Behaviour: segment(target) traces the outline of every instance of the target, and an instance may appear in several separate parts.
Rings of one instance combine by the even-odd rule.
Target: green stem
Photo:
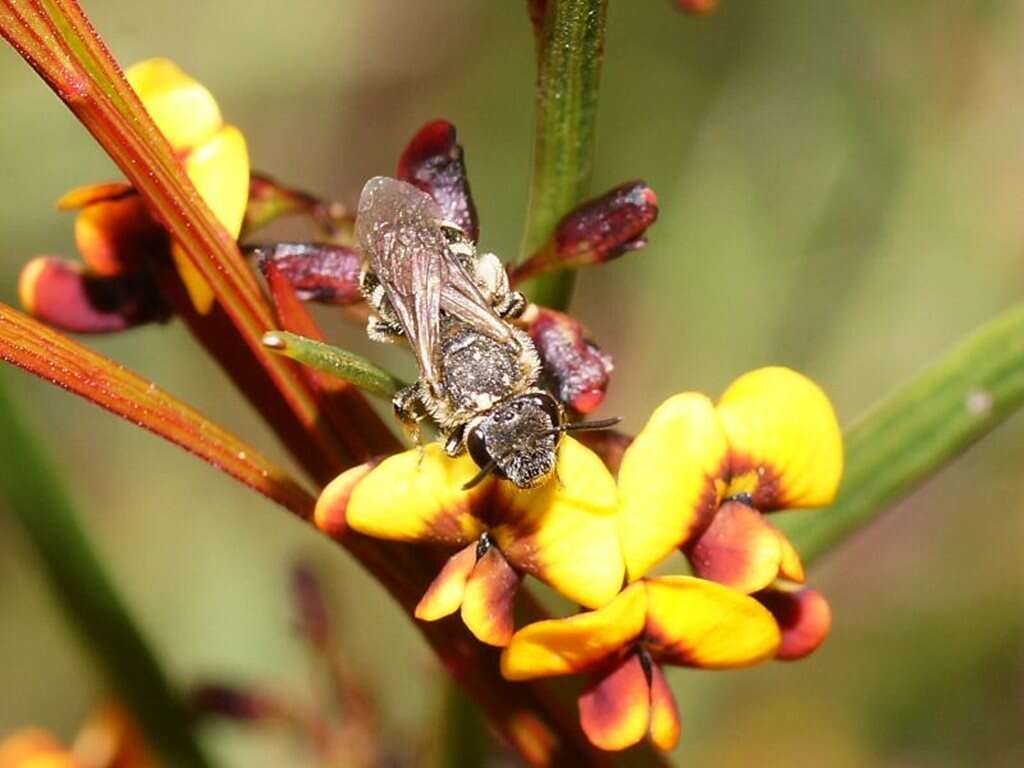
[[[806,512],[791,511],[775,518],[790,537],[807,562],[815,560],[872,520],[896,501],[1006,419],[1024,403],[1024,306],[1013,308],[986,324],[886,399],[849,430],[846,439],[847,460],[844,481],[836,502],[828,508]]]
[[[594,151],[599,81],[604,44],[607,0],[549,0],[546,6],[541,33],[538,37],[538,67],[533,172],[526,226],[521,251],[521,260],[525,260],[545,245],[562,217],[586,199],[589,191]],[[563,270],[526,282],[524,292],[536,303],[565,310],[571,297],[575,274],[569,270]]]
[[[273,352],[337,377],[381,398],[390,399],[406,384],[365,358],[337,347],[296,334],[284,331],[273,331],[263,335],[263,344]]]
[[[42,562],[43,568],[58,601],[121,701],[134,714],[148,744],[168,768],[202,768],[209,765],[194,738],[184,706],[134,622],[93,549],[64,490],[43,453],[16,414],[4,390],[0,386],[0,434],[4,435],[4,468],[0,475],[0,503],[9,508],[24,530]]]

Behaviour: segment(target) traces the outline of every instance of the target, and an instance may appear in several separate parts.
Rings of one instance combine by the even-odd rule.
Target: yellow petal
[[[669,576],[645,580],[648,603],[645,631],[648,648],[655,660],[678,665],[708,668],[732,668],[750,665],[774,656],[781,642],[780,631],[771,613],[755,599],[713,582],[686,576]]]
[[[499,647],[505,647],[513,635],[514,625],[513,607],[514,599],[522,578],[509,564],[497,548],[491,547],[480,559],[473,570],[466,585],[461,611],[463,621],[477,639],[484,643]]]
[[[450,615],[459,609],[462,604],[468,580],[477,563],[477,544],[473,542],[449,558],[439,575],[433,581],[417,605],[414,612],[415,617],[424,621],[435,621]]]
[[[491,526],[492,536],[506,558],[517,569],[541,579],[575,602],[588,607],[600,607],[612,599],[622,588],[625,569],[619,541],[615,481],[598,456],[577,441],[567,436],[560,445],[556,478],[533,490],[523,492],[508,482],[500,482],[490,515],[501,524]]]
[[[0,768],[76,768],[79,764],[65,747],[46,731],[34,728],[29,728],[14,732],[0,743]]]
[[[222,123],[221,113],[211,93],[201,84],[186,74],[173,62],[165,58],[155,58],[140,62],[128,68],[125,73],[127,80],[138,95],[159,129],[176,151],[189,150],[206,141],[219,129]]]
[[[787,537],[782,532],[775,529],[779,539],[780,544],[781,556],[779,567],[779,572],[780,576],[793,582],[802,583],[805,581],[805,571],[799,554]]]
[[[347,508],[352,494],[357,485],[366,477],[376,464],[371,461],[345,471],[327,485],[322,492],[317,501],[314,512],[314,525],[332,538],[341,538],[347,532]]]
[[[211,311],[215,298],[212,288],[179,244],[175,242],[171,248],[172,257],[180,278],[185,287],[193,306],[200,315],[206,315]]]
[[[490,492],[494,479],[488,479],[469,491],[462,490],[462,485],[477,472],[477,467],[467,455],[454,459],[445,455],[441,444],[433,442],[420,449],[412,449],[386,459],[355,487],[350,498],[346,515],[349,526],[360,533],[378,538],[402,541],[429,541],[455,546],[463,546],[476,540],[484,530],[482,523],[473,516],[474,506]]]
[[[713,406],[707,397],[695,393],[684,393],[670,398],[656,409],[643,429],[624,454],[619,474],[620,506],[620,533],[630,581],[640,578],[652,567],[688,540],[707,523],[717,506],[721,479],[727,467],[727,444]]]
[[[79,251],[92,272],[106,276],[122,274],[138,269],[145,259],[163,251],[165,240],[163,231],[150,214],[143,199],[138,194],[128,194],[106,200],[94,202],[84,207],[75,219],[75,240]]]
[[[723,394],[717,409],[729,442],[733,479],[746,487],[737,490],[751,494],[755,506],[763,511],[789,507],[814,507],[827,505],[833,501],[839,486],[843,464],[843,450],[841,432],[832,405],[822,390],[808,378],[787,368],[770,367],[756,370],[740,377]]]
[[[502,673],[508,680],[521,680],[574,673],[590,669],[628,648],[642,634],[646,610],[646,593],[643,584],[636,584],[627,588],[605,607],[563,619],[553,619],[533,623],[516,632],[501,658]]]
[[[579,699],[579,706],[581,727],[589,741],[602,750],[617,751],[625,749],[636,744],[646,736],[649,729],[651,701],[650,688],[643,665],[637,653],[631,653],[611,670],[585,689]]]
[[[248,200],[250,179],[249,158],[245,139],[239,128],[227,124],[206,141],[188,154],[185,160],[186,172],[201,196],[219,221],[233,238],[237,237],[241,229]]]
[[[133,186],[126,181],[114,181],[80,186],[68,191],[57,200],[57,208],[61,210],[78,210],[92,204],[132,196],[137,194]]]

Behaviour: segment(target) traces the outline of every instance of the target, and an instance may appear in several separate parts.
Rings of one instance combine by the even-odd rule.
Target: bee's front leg
[[[422,446],[420,422],[428,416],[421,397],[419,382],[400,389],[395,395],[392,400],[394,411],[406,434],[415,445]]]
[[[450,457],[454,458],[460,456],[465,450],[464,440],[465,430],[465,424],[456,427],[445,437],[444,446],[445,453]]]

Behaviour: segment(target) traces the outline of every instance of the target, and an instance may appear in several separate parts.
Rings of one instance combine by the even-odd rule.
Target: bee
[[[394,342],[403,338],[415,355],[419,369],[418,381],[396,393],[393,403],[396,414],[418,444],[420,422],[429,417],[438,425],[446,454],[455,457],[467,451],[481,471],[463,487],[470,488],[492,473],[524,489],[540,486],[554,474],[560,436],[568,430],[609,427],[612,422],[566,424],[563,406],[538,384],[542,364],[530,336],[512,323],[528,306],[524,296],[510,288],[505,268],[494,254],[479,254],[469,236],[455,224],[444,220],[439,206],[430,196],[408,183],[386,177],[370,178],[360,195],[355,230],[365,259],[359,285],[372,311],[366,330],[374,341]]]

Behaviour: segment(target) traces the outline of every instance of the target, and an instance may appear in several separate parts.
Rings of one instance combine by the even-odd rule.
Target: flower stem
[[[788,512],[776,518],[808,563],[827,553],[993,429],[1024,404],[1024,306],[1018,306],[987,323],[884,400],[848,431],[846,438],[847,459],[844,481],[836,502],[828,508],[807,512]]]
[[[538,66],[533,170],[527,219],[520,259],[525,260],[542,248],[550,238],[559,220],[586,199],[589,191],[595,143],[595,132],[600,72],[604,46],[607,0],[549,0],[544,9],[543,23],[538,34]],[[565,309],[570,301],[574,280],[574,271],[562,270],[527,282],[522,289],[534,302],[557,309]]]
[[[4,472],[0,472],[0,498],[23,528],[38,555],[56,597],[122,703],[130,709],[144,733],[147,743],[169,768],[202,768],[209,764],[194,739],[186,710],[98,559],[67,496],[45,456],[14,411],[4,389],[0,385],[0,434],[4,434],[3,449]]]
[[[274,352],[321,371],[338,377],[369,393],[385,399],[391,399],[405,383],[365,358],[335,346],[284,331],[271,331],[263,336],[263,344]]]

